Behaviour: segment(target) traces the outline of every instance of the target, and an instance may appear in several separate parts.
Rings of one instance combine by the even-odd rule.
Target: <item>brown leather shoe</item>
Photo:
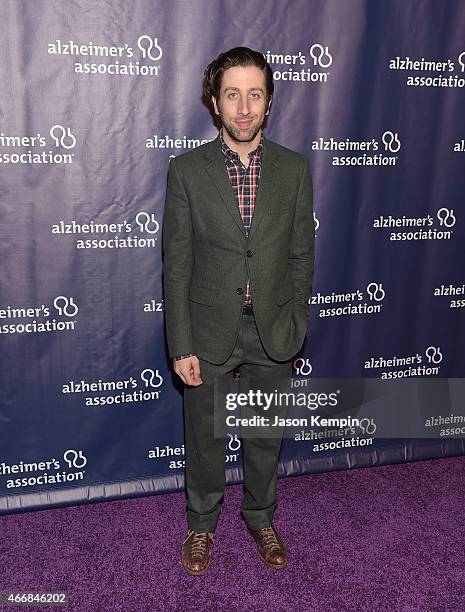
[[[203,575],[208,569],[211,562],[211,552],[213,540],[213,532],[199,532],[189,529],[186,537],[183,542],[181,552],[181,562],[185,570],[191,575]]]
[[[256,530],[253,530],[247,527],[248,532],[252,535],[256,542],[260,558],[264,563],[270,567],[277,569],[285,568],[288,562],[287,553],[287,547],[275,529],[271,526]]]

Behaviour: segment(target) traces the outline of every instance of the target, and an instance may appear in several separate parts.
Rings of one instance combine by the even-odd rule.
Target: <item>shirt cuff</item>
[[[177,355],[173,358],[175,361],[181,359],[187,358],[188,357],[195,356],[195,353],[188,353],[190,354],[181,355]]]

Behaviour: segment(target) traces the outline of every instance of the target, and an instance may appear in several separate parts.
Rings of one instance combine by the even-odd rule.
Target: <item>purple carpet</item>
[[[183,493],[156,496],[25,513],[0,517],[1,525],[0,590],[67,591],[70,602],[67,608],[8,607],[4,610],[76,610],[90,612],[190,611],[235,612],[263,611],[310,612],[381,612],[462,612],[465,608],[465,457],[458,457],[289,478],[278,480],[279,502],[274,524],[289,546],[289,568],[277,571],[263,565],[238,513],[243,486],[227,486],[221,517],[215,535],[212,566],[203,577],[190,577],[179,563],[179,548],[186,531]]]

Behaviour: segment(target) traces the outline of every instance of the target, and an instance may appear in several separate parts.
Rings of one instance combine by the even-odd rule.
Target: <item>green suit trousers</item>
[[[214,533],[224,497],[226,445],[226,419],[232,408],[226,408],[224,393],[230,388],[234,370],[239,370],[241,391],[245,392],[250,389],[289,391],[292,369],[292,359],[285,361],[277,361],[269,357],[262,344],[253,314],[243,313],[241,319],[237,339],[230,355],[222,365],[213,364],[199,357],[201,378],[203,382],[200,386],[184,386],[185,468],[186,507],[189,529]],[[276,488],[279,457],[284,427],[259,427],[253,428],[241,429],[244,493],[240,509],[241,515],[247,526],[254,529],[270,526],[277,503]],[[262,407],[256,408],[254,413],[273,419],[275,414],[285,418],[288,407],[277,402],[264,412]],[[242,416],[247,408],[240,408],[240,414],[234,409],[234,416]]]

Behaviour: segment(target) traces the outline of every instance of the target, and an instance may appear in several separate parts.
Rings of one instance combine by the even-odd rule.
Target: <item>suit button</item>
[[[240,287],[236,289],[236,293],[240,295],[244,294],[243,293],[243,289]]]
[[[248,250],[246,253],[247,257],[252,257],[253,254],[251,250]]]

